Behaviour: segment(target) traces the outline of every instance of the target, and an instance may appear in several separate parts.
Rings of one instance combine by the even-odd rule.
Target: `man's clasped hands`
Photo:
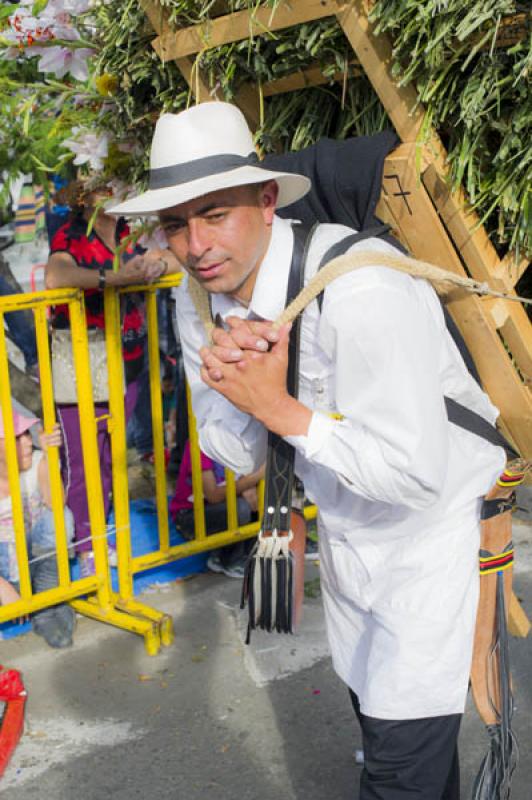
[[[289,397],[286,386],[286,377],[288,361],[288,346],[291,324],[284,325],[277,331],[269,321],[256,321],[244,320],[238,317],[227,317],[223,328],[217,327],[213,329],[211,346],[202,348],[199,353],[202,361],[201,378],[208,386],[218,391],[242,411],[255,417],[267,425],[280,412]]]

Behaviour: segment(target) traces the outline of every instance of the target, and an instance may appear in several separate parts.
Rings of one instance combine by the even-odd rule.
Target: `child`
[[[224,468],[201,452],[202,483],[203,487],[206,529],[207,535],[227,529],[227,517],[225,479]],[[170,504],[170,513],[178,529],[185,539],[194,539],[194,525],[190,441],[187,440],[176,483],[175,493]],[[239,543],[211,551],[206,567],[215,572],[223,572],[227,577],[242,578],[248,554],[255,540],[246,540]],[[256,486],[264,475],[264,469],[250,475],[241,477],[236,482],[238,523],[242,526],[250,522],[253,514],[257,512],[257,495]]]
[[[41,450],[34,450],[29,429],[39,420],[24,416],[13,409],[13,417],[28,554],[33,590],[39,592],[55,587],[58,583],[57,566],[55,556],[55,529],[51,503],[48,464],[46,454],[46,448],[61,445],[61,434],[58,424],[49,434],[41,433],[40,439]],[[19,575],[7,467],[3,418],[0,411],[0,606],[15,602],[19,599],[18,586]],[[32,626],[35,633],[43,637],[50,646],[59,648],[71,645],[75,619],[73,608],[64,603],[35,613],[32,618]],[[73,540],[73,518],[69,509],[65,507],[65,527],[68,544]]]

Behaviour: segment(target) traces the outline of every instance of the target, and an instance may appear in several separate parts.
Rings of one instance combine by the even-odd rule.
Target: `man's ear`
[[[274,180],[269,180],[262,185],[260,189],[259,202],[266,224],[271,225],[273,221],[279,192],[279,188],[277,182]]]

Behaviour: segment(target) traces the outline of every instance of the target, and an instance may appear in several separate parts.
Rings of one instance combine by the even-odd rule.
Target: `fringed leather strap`
[[[251,631],[256,627],[269,632],[294,633],[294,600],[296,564],[289,545],[293,537],[291,529],[291,509],[295,451],[284,439],[269,431],[265,483],[265,505],[261,529],[255,547],[248,560],[241,598],[241,609],[248,605],[249,620],[246,644],[250,639]],[[300,292],[304,276],[303,268],[314,229],[310,232],[301,226],[293,226],[294,245],[287,291],[287,304]],[[290,331],[287,389],[292,396],[298,396],[300,317],[299,317]]]
[[[510,462],[484,500],[482,508],[479,565],[481,577],[471,674],[471,685],[474,699],[480,716],[486,725],[489,738],[488,750],[475,781],[472,796],[474,800],[509,799],[512,775],[517,762],[518,748],[511,726],[513,711],[507,625],[507,601],[511,594],[514,551],[511,539],[511,513],[515,485],[522,482],[531,464],[523,459]]]

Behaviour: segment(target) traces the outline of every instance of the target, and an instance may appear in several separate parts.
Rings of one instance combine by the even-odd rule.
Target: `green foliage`
[[[529,187],[532,170],[530,68],[532,58],[530,37],[508,48],[496,47],[496,36],[503,18],[520,10],[515,0],[471,0],[465,7],[462,0],[376,0],[371,14],[378,30],[389,33],[394,44],[394,74],[401,83],[413,82],[432,122],[442,137],[449,153],[449,163],[454,186],[462,182],[500,252],[509,247],[532,252]],[[326,76],[345,71],[353,52],[334,18],[329,18],[210,49],[208,43],[209,20],[225,12],[259,8],[258,0],[159,0],[161,8],[176,28],[205,22],[205,49],[196,59],[195,67],[218,98],[233,100],[242,83],[255,83],[258,92],[263,84],[319,62]],[[150,44],[154,34],[136,0],[123,3],[116,1],[99,7],[98,13],[103,39],[99,70],[118,76],[121,87],[115,98],[118,113],[113,122],[124,136],[131,130],[140,138],[146,157],[137,160],[133,177],[139,179],[146,164],[153,119],[163,110],[179,110],[192,101],[189,92],[174,64],[161,65]],[[263,151],[302,148],[324,136],[337,137],[371,134],[391,124],[366,77],[351,77],[344,84],[335,82],[319,87],[263,99],[263,121],[256,137]],[[273,12],[282,0],[268,0]]]
[[[154,35],[153,30],[137,0],[115,1],[99,5],[96,12],[101,48],[95,66],[96,73],[109,75],[116,79],[117,88],[103,113],[101,125],[111,131],[118,141],[137,143],[140,155],[118,164],[115,172],[130,181],[141,185],[147,173],[150,143],[155,120],[162,112],[175,112],[185,108],[189,97],[188,88],[181,74],[174,63],[163,64],[151,46]]]
[[[532,38],[529,34],[511,46],[499,46],[497,37],[506,17],[530,6],[510,0],[424,0],[375,0],[371,16],[379,31],[386,32],[393,41],[393,71],[400,84],[412,83],[427,111],[427,121],[437,129],[448,151],[453,185],[463,184],[501,254],[509,247],[529,254],[532,250],[530,199],[532,106],[531,91]],[[72,124],[110,132],[117,140],[110,148],[104,172],[142,185],[146,175],[154,122],[163,111],[180,111],[194,100],[175,62],[162,63],[150,44],[156,36],[138,0],[114,0],[93,5],[90,18],[82,20],[83,36],[95,40],[98,52],[92,63],[93,78],[86,87],[37,75],[34,61],[0,62],[0,99],[6,112],[0,122],[0,169],[40,171],[42,177],[48,169],[67,168],[73,156],[61,147],[61,141],[69,137]],[[277,32],[266,31],[247,40],[208,49],[209,21],[226,12],[269,6],[273,12],[284,0],[158,0],[161,11],[177,29],[204,22],[205,49],[196,57],[194,66],[217,98],[233,100],[243,84],[255,85],[261,99],[262,120],[256,139],[262,151],[303,148],[323,136],[338,138],[374,133],[392,125],[366,76],[355,75],[348,65],[354,53],[333,16]],[[318,63],[330,81],[323,86],[262,98],[262,87],[269,82]],[[120,143],[137,147],[133,152],[125,152]]]
[[[36,182],[46,187],[51,172],[66,171],[73,155],[66,152],[62,143],[70,134],[73,126],[88,118],[86,110],[77,109],[64,97],[72,97],[73,88],[60,82],[43,83],[33,60],[11,61],[0,61],[0,105],[3,111],[0,121],[0,171],[4,176],[3,188],[0,194],[0,208],[5,208],[9,198],[9,178],[15,178],[21,173],[33,173]]]
[[[455,186],[463,184],[495,244],[506,244],[519,251],[532,252],[532,231],[530,209],[530,190],[532,175],[532,95],[531,91],[532,41],[530,34],[509,47],[498,47],[496,38],[505,17],[520,11],[530,13],[530,6],[509,0],[474,0],[466,5],[460,0],[428,0],[422,4],[414,0],[377,0],[371,13],[379,31],[388,32],[394,44],[394,73],[402,85],[413,81],[420,100],[428,110],[433,125],[441,135],[448,150],[452,181]]]

